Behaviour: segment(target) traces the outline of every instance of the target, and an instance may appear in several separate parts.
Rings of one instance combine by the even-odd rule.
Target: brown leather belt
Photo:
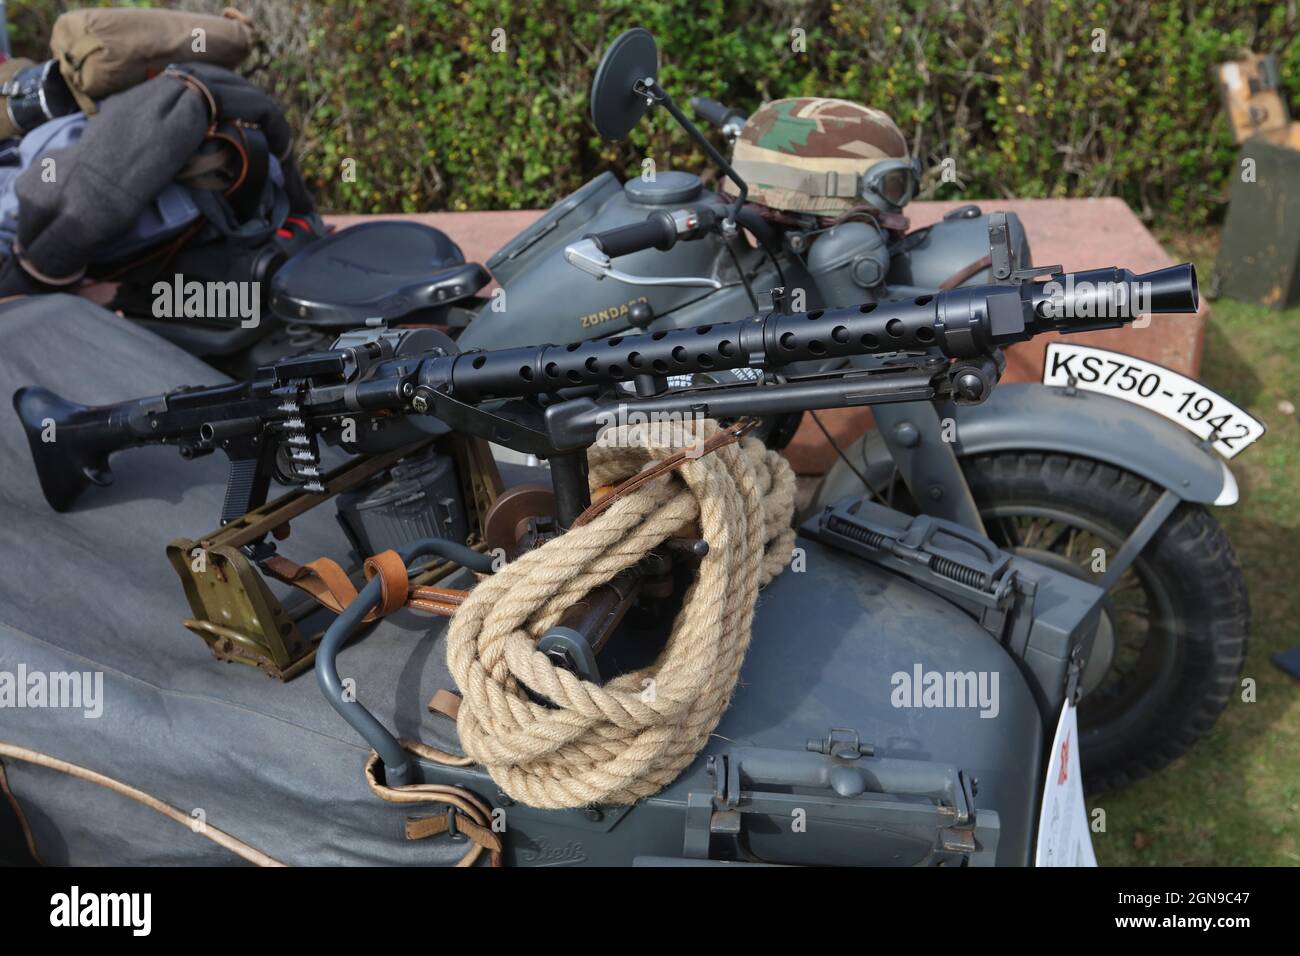
[[[428,586],[410,586],[407,568],[396,551],[389,550],[365,560],[364,569],[367,581],[377,576],[381,584],[381,601],[379,606],[368,613],[363,621],[370,622],[406,607],[449,618],[468,595],[468,591]],[[304,565],[300,565],[282,556],[276,555],[261,561],[262,568],[275,579],[302,590],[328,609],[340,613],[357,598],[358,592],[348,575],[338,563],[328,558],[321,558]]]

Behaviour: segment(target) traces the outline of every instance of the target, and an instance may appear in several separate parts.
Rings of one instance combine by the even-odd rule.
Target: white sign
[[[1062,709],[1049,759],[1038,825],[1038,835],[1035,859],[1035,866],[1066,866],[1093,867],[1097,865],[1092,846],[1083,789],[1078,748],[1077,710],[1068,700]]]
[[[1198,382],[1157,364],[1114,351],[1070,343],[1050,342],[1047,347],[1043,376],[1043,385],[1066,387],[1070,385],[1083,390],[1101,393],[1142,406],[1175,422],[1202,440],[1216,433],[1213,447],[1229,460],[1264,434],[1265,425],[1222,396]]]

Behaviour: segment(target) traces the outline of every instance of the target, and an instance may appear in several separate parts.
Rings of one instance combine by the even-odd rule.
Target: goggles
[[[919,189],[921,178],[921,165],[918,159],[883,160],[874,164],[859,179],[859,198],[869,199],[868,193],[881,198],[892,205],[901,207],[914,198]]]

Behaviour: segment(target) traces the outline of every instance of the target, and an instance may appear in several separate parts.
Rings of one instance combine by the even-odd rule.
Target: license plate
[[[1043,375],[1043,385],[1068,386],[1112,396],[1142,406],[1175,422],[1202,440],[1214,435],[1213,447],[1230,460],[1264,434],[1265,425],[1219,394],[1196,381],[1157,364],[1114,351],[1069,343],[1048,343]]]

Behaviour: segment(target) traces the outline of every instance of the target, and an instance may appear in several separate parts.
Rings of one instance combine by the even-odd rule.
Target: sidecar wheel
[[[1223,529],[1204,507],[1182,502],[1107,596],[1093,662],[1084,675],[1085,695],[1080,703],[1080,750],[1086,788],[1093,792],[1120,788],[1169,764],[1209,731],[1236,690],[1246,651],[1249,617],[1247,590],[1240,565]],[[1134,474],[1094,460],[1060,454],[1011,452],[971,457],[961,462],[990,538],[1003,547],[1090,580],[1102,575],[1092,570],[1096,547],[1111,558],[1162,490]]]

